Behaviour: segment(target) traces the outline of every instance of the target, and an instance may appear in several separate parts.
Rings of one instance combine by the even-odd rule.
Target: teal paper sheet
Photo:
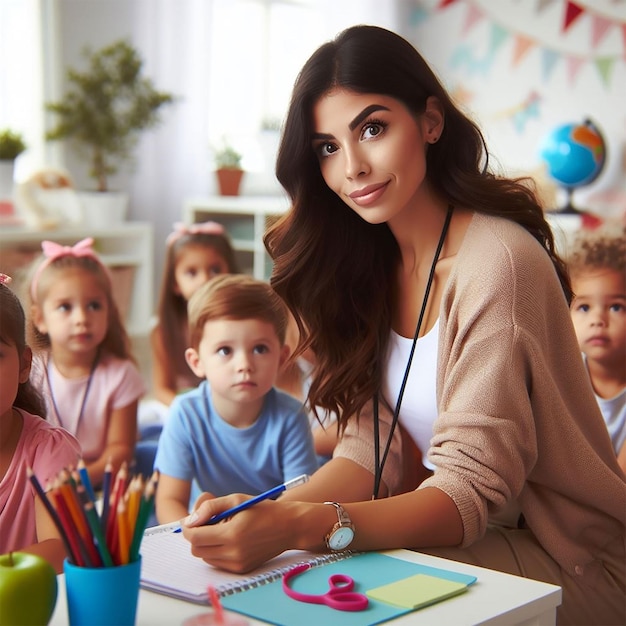
[[[359,612],[337,611],[326,606],[300,602],[289,598],[282,590],[282,578],[229,596],[222,596],[222,604],[226,608],[278,626],[366,626],[377,624],[393,619],[412,610],[384,603],[370,598],[368,608]],[[310,569],[290,580],[290,586],[296,590],[312,594],[326,593],[329,575],[338,573],[348,575],[354,579],[356,592],[364,593],[368,590],[418,574],[426,574],[470,585],[476,581],[476,577],[406,561],[382,554],[373,552],[357,554],[349,558]]]

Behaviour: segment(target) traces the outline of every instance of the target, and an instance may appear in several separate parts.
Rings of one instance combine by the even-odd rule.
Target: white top
[[[417,341],[414,355],[401,405],[399,421],[420,449],[424,466],[431,471],[434,467],[426,458],[432,435],[434,422],[437,416],[436,381],[439,319],[432,329]],[[393,409],[396,405],[398,396],[405,372],[414,338],[404,338],[392,330],[389,343],[387,362],[383,384],[383,394]]]
[[[611,398],[603,398],[593,391],[597,401],[605,422],[616,454],[617,455],[626,441],[626,387],[615,396]],[[588,371],[587,358],[585,353],[581,353],[587,369]]]

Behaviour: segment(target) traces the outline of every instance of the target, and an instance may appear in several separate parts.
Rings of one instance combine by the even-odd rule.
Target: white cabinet
[[[221,223],[229,234],[241,270],[252,275],[258,279],[268,279],[271,273],[271,260],[267,254],[263,242],[263,235],[268,226],[289,208],[286,196],[211,196],[213,197],[190,198],[185,200],[183,214],[184,223],[189,224],[211,220]]]
[[[22,227],[0,227],[0,271],[11,275],[16,282],[11,286],[21,295],[22,281],[32,260],[41,253],[41,241],[50,240],[63,245],[72,245],[86,237],[94,237],[94,249],[111,272],[115,297],[129,334],[134,336],[145,335],[149,332],[150,320],[154,312],[153,285],[153,229],[151,224],[146,222],[123,222],[106,228],[66,227],[45,231]]]

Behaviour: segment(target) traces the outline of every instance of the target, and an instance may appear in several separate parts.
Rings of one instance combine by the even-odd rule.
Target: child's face
[[[93,353],[103,341],[108,330],[109,307],[106,293],[91,273],[80,268],[71,268],[63,271],[56,280],[52,280],[50,287],[42,303],[34,311],[34,321],[39,331],[44,334],[48,334],[52,347],[65,350],[72,353],[86,355]]]
[[[17,394],[19,384],[27,381],[29,376],[31,360],[31,353],[30,348],[25,348],[22,354],[20,354],[15,344],[10,342],[6,343],[0,339],[0,417],[3,417],[11,411],[14,402]]]
[[[205,246],[192,244],[185,247],[176,263],[174,273],[176,293],[188,301],[196,290],[213,277],[219,274],[229,273],[229,268],[225,259],[213,248]]]
[[[289,348],[281,345],[273,325],[257,319],[233,320],[228,319],[210,320],[205,324],[198,351],[191,348],[187,350],[186,355],[189,365],[197,376],[206,378],[210,385],[214,400],[216,396],[223,402],[233,405],[258,403],[273,386],[280,368],[288,356]]]
[[[572,286],[576,295],[571,305],[571,315],[581,350],[591,359],[608,366],[623,366],[626,352],[626,277],[619,272],[608,269],[598,269],[573,277]]]

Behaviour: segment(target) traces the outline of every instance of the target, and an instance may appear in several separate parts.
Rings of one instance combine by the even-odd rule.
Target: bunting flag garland
[[[503,118],[510,119],[513,124],[515,129],[518,133],[522,134],[528,121],[533,118],[539,118],[539,108],[541,97],[536,91],[531,91],[523,102],[516,106],[506,110],[501,111],[494,116],[494,119]]]
[[[583,67],[587,64],[592,65],[604,87],[609,87],[615,63],[626,62],[626,1],[614,0],[611,7],[605,6],[603,13],[597,2],[565,0],[534,0],[534,11],[537,16],[551,9],[552,17],[556,17],[555,11],[559,11],[559,29],[560,37],[566,38],[575,25],[585,26],[589,32],[589,48],[587,52],[579,47],[570,52],[560,41],[558,33],[548,41],[543,41],[534,33],[530,34],[518,31],[503,19],[498,21],[490,3],[478,0],[438,0],[433,11],[443,11],[454,5],[463,5],[466,12],[462,21],[461,33],[464,38],[482,21],[489,20],[487,51],[480,54],[466,42],[461,42],[454,51],[451,60],[451,67],[457,68],[461,67],[471,74],[479,73],[486,74],[493,64],[497,53],[505,42],[512,38],[512,53],[511,66],[518,67],[532,50],[537,49],[540,55],[543,79],[547,82],[558,63],[563,60],[569,84],[574,84]],[[599,48],[616,28],[621,36],[621,51],[600,54]],[[423,7],[418,15],[420,23],[426,19]],[[418,23],[414,16],[412,23]]]
[[[566,2],[565,15],[565,19],[562,28],[563,32],[567,31],[578,17],[584,13],[584,9],[570,1]]]

